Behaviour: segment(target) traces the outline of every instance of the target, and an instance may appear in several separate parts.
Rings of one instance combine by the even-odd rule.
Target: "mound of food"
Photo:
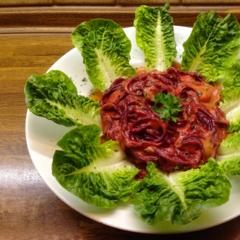
[[[103,95],[101,101],[101,115],[103,131],[106,137],[118,141],[123,149],[134,163],[140,168],[144,168],[149,161],[155,162],[162,171],[170,172],[176,170],[194,168],[205,162],[211,157],[215,157],[220,143],[226,136],[228,123],[224,116],[224,114],[218,106],[220,99],[220,90],[218,86],[211,85],[205,82],[203,77],[195,73],[184,72],[180,71],[175,68],[171,68],[164,72],[160,72],[155,70],[150,72],[144,72],[127,80],[123,78],[117,79]],[[166,119],[156,110],[165,108],[163,104],[156,104],[158,94],[168,94],[174,96],[179,100],[180,108],[177,117]]]

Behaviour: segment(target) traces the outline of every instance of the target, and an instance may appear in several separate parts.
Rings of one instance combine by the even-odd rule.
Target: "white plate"
[[[104,211],[86,203],[64,189],[60,185],[51,174],[52,155],[57,147],[56,143],[69,129],[42,118],[37,117],[28,111],[26,118],[26,137],[28,149],[33,162],[36,168],[50,189],[63,201],[71,207],[82,214],[94,220],[113,227],[134,232],[149,233],[173,233],[194,231],[211,227],[220,224],[240,215],[240,189],[237,183],[240,179],[236,178],[232,178],[233,187],[230,199],[227,203],[221,206],[203,211],[201,217],[187,225],[174,225],[165,222],[157,225],[151,226],[145,223],[135,212],[131,205],[123,205],[114,210],[108,211]],[[49,70],[56,69],[61,70],[71,77],[78,89],[79,94],[88,95],[91,88],[91,84],[81,81],[86,75],[83,65],[81,56],[76,49],[72,49],[58,60]],[[132,43],[131,60],[131,64],[135,66],[139,66],[143,65],[144,61],[142,52],[136,47],[135,36],[135,30],[133,27],[124,29]],[[182,44],[190,34],[191,28],[177,26],[174,28],[179,60],[183,49]]]

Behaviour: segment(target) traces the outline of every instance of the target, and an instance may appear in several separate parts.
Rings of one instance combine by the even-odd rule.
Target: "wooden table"
[[[32,34],[28,33],[4,33],[0,34],[0,240],[26,240],[30,239],[39,240],[51,239],[58,240],[68,240],[72,239],[91,240],[101,239],[105,240],[142,239],[191,239],[198,240],[202,239],[206,240],[210,239],[225,240],[240,240],[240,217],[219,226],[206,230],[193,233],[177,235],[155,235],[151,236],[147,235],[131,233],[111,228],[95,222],[83,216],[66,205],[55,196],[48,188],[34,168],[29,156],[26,146],[24,128],[26,109],[24,99],[23,90],[25,81],[28,76],[33,73],[44,73],[52,63],[72,47],[69,35],[64,29],[60,31],[53,31],[47,28],[41,33],[36,33]]]

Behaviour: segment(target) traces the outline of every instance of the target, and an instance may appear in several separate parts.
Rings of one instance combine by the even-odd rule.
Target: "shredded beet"
[[[118,141],[123,149],[130,158],[130,160],[140,168],[144,168],[149,161],[155,162],[163,171],[170,172],[176,170],[183,170],[196,167],[205,162],[210,157],[215,157],[219,145],[226,135],[226,130],[228,123],[223,113],[218,106],[220,100],[219,87],[211,85],[205,82],[204,78],[194,73],[189,73],[180,71],[174,68],[170,68],[165,72],[160,72],[155,70],[147,73],[143,73],[129,79],[120,78],[115,81],[111,86],[103,95],[101,101],[101,116],[104,135],[108,138]],[[153,107],[153,102],[156,95],[163,92],[171,94],[181,99],[181,110],[176,123],[162,120],[158,113],[154,112]]]

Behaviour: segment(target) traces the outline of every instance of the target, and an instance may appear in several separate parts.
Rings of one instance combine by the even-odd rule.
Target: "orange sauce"
[[[90,99],[94,101],[98,101],[99,102],[103,94],[101,91],[97,90],[93,92],[92,92],[89,97]]]

